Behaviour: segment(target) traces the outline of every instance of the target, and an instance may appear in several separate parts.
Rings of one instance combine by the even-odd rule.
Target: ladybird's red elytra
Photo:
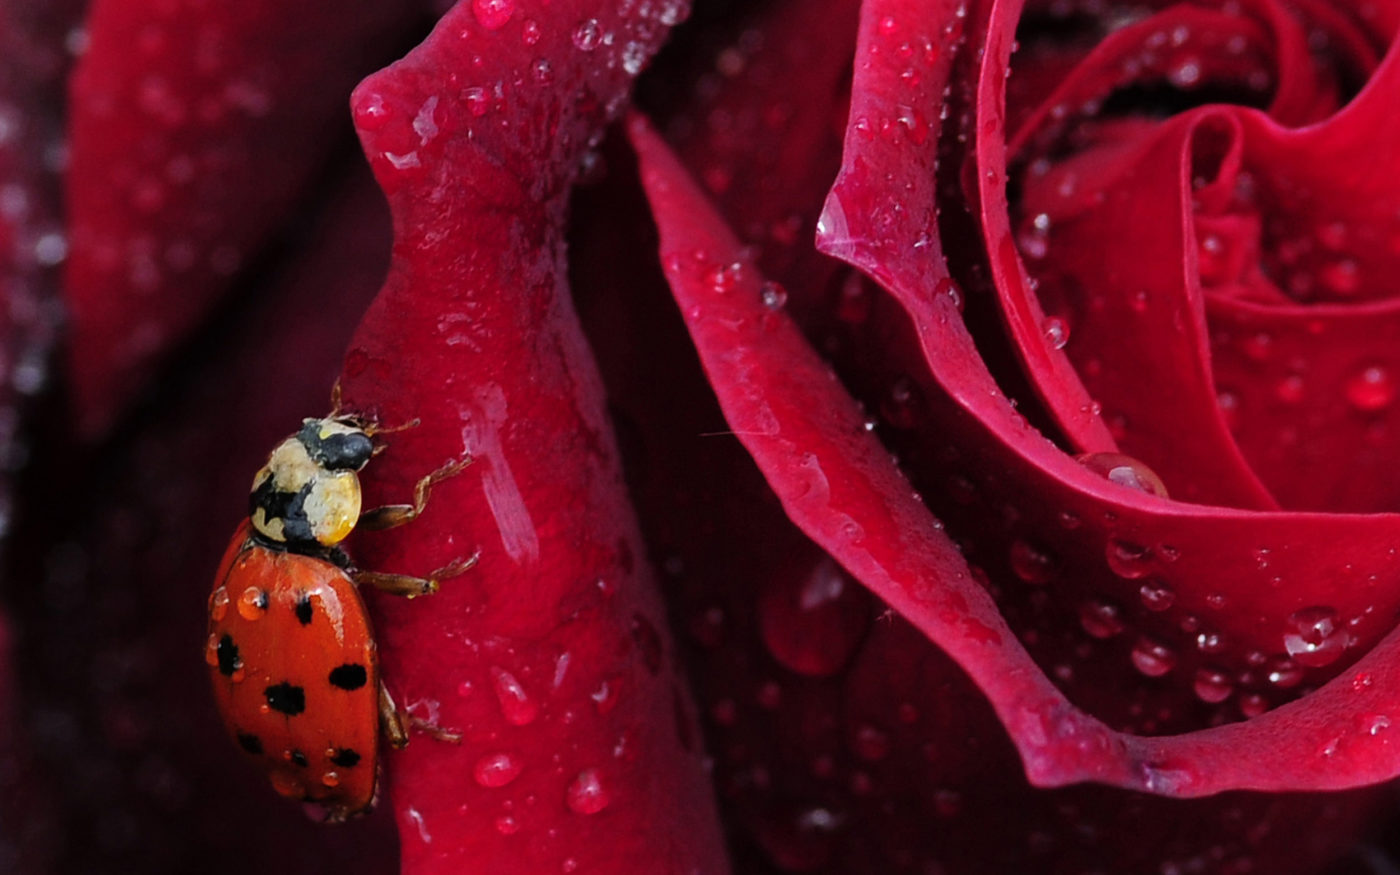
[[[477,557],[457,560],[427,578],[355,570],[338,544],[359,524],[376,529],[391,528],[415,519],[425,508],[432,485],[462,472],[471,459],[458,460],[424,477],[415,487],[413,504],[385,506],[361,513],[358,472],[379,449],[370,438],[377,432],[349,417],[307,419],[300,430],[279,444],[254,479],[248,518],[238,527],[219,567],[208,605],[208,633],[205,648],[216,704],[235,745],[264,769],[278,794],[317,805],[331,822],[368,810],[375,798],[381,728],[395,747],[406,745],[408,720],[398,711],[381,680],[372,626],[357,584],[366,583],[395,594],[412,596],[436,592],[438,581],[470,569]],[[437,729],[435,737],[456,741],[454,734]]]

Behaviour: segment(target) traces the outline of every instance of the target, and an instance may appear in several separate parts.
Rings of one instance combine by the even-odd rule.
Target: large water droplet
[[[1329,607],[1318,606],[1303,609],[1289,616],[1283,639],[1285,648],[1295,662],[1308,667],[1319,667],[1327,665],[1339,658],[1350,642],[1350,637],[1339,621],[1335,610]]]
[[[844,571],[829,556],[822,556],[803,574],[785,575],[770,582],[759,597],[758,608],[760,629],[764,642],[775,659],[791,671],[813,677],[830,676],[844,667],[866,632],[870,616],[870,597],[865,589],[851,581]]]
[[[1077,461],[1088,469],[1117,485],[1162,498],[1168,497],[1168,492],[1164,483],[1153,470],[1141,461],[1131,456],[1115,453],[1088,453],[1076,457]]]

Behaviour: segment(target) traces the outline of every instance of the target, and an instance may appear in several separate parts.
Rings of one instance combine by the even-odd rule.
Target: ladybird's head
[[[306,419],[301,429],[278,445],[255,477],[249,503],[252,526],[266,538],[293,548],[332,547],[347,537],[359,518],[362,496],[356,472],[365,466],[375,449],[369,436],[361,426],[342,418]]]

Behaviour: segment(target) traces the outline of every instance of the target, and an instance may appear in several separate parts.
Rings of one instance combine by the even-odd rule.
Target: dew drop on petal
[[[1055,558],[1044,550],[1026,541],[1018,539],[1010,547],[1009,560],[1012,571],[1019,579],[1028,584],[1039,585],[1045,584],[1054,578],[1057,570]]]
[[[1077,461],[1091,471],[1120,486],[1162,498],[1169,497],[1166,486],[1157,474],[1143,462],[1131,456],[1115,453],[1088,453],[1076,457]]]
[[[1373,365],[1362,369],[1347,382],[1345,391],[1347,399],[1353,407],[1359,411],[1369,413],[1381,410],[1392,404],[1396,394],[1396,387],[1389,370],[1379,365]]]
[[[870,619],[870,597],[865,589],[851,580],[844,570],[828,556],[823,555],[805,571],[775,577],[763,588],[758,601],[759,630],[765,644],[774,658],[788,670],[811,677],[830,676],[843,668],[866,633]]]
[[[566,805],[575,813],[589,815],[598,813],[608,806],[611,800],[597,769],[589,768],[579,773],[566,791]]]
[[[592,52],[600,45],[602,38],[601,27],[596,19],[589,18],[579,22],[573,30],[571,36],[574,46],[581,51]]]
[[[1112,537],[1106,544],[1105,553],[1107,564],[1114,573],[1125,579],[1134,580],[1146,577],[1154,571],[1155,557],[1151,549],[1133,542]]]
[[[538,706],[528,695],[523,687],[513,674],[500,668],[492,667],[491,672],[495,692],[503,715],[508,723],[519,726],[531,723],[538,716]]]
[[[1229,698],[1233,691],[1233,684],[1229,677],[1221,670],[1209,667],[1203,667],[1197,671],[1194,679],[1193,688],[1196,695],[1200,700],[1209,704],[1217,704]]]
[[[1099,599],[1088,599],[1080,605],[1079,616],[1081,627],[1092,637],[1100,639],[1112,638],[1122,632],[1124,627],[1123,621],[1117,606]]]
[[[487,30],[496,30],[508,23],[515,11],[516,5],[516,0],[473,0],[472,7],[474,14],[481,26]]]
[[[524,765],[518,758],[504,752],[485,754],[474,764],[473,775],[479,785],[489,788],[496,788],[511,783],[520,773]]]
[[[1289,616],[1283,642],[1290,657],[1299,664],[1308,667],[1321,667],[1336,661],[1350,644],[1350,636],[1339,620],[1336,611],[1329,607],[1318,606],[1303,609]]]
[[[1069,338],[1069,327],[1066,321],[1058,317],[1048,317],[1041,326],[1047,345],[1056,350],[1061,350],[1067,345]]]
[[[1160,677],[1170,672],[1176,665],[1176,655],[1170,647],[1146,637],[1138,639],[1131,653],[1131,660],[1135,668],[1142,674],[1148,677]]]
[[[1172,607],[1176,600],[1176,593],[1168,584],[1158,578],[1151,578],[1143,583],[1139,590],[1139,596],[1142,603],[1148,610],[1156,612],[1166,611]]]

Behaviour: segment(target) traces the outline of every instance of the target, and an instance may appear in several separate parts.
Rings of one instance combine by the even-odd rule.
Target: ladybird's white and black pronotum
[[[371,807],[377,781],[377,741],[381,727],[396,748],[407,743],[407,720],[396,708],[380,678],[371,623],[356,584],[368,583],[388,592],[411,597],[436,591],[439,580],[467,570],[476,557],[456,562],[424,578],[354,569],[340,545],[356,526],[381,530],[406,523],[424,511],[432,485],[460,472],[471,460],[451,463],[419,481],[412,504],[384,506],[362,513],[359,472],[376,452],[372,428],[346,417],[307,419],[300,430],[277,445],[253,480],[249,517],[238,528],[220,565],[210,600],[206,655],[218,707],[236,745],[264,768],[280,795],[323,805],[329,820],[340,820]]]

